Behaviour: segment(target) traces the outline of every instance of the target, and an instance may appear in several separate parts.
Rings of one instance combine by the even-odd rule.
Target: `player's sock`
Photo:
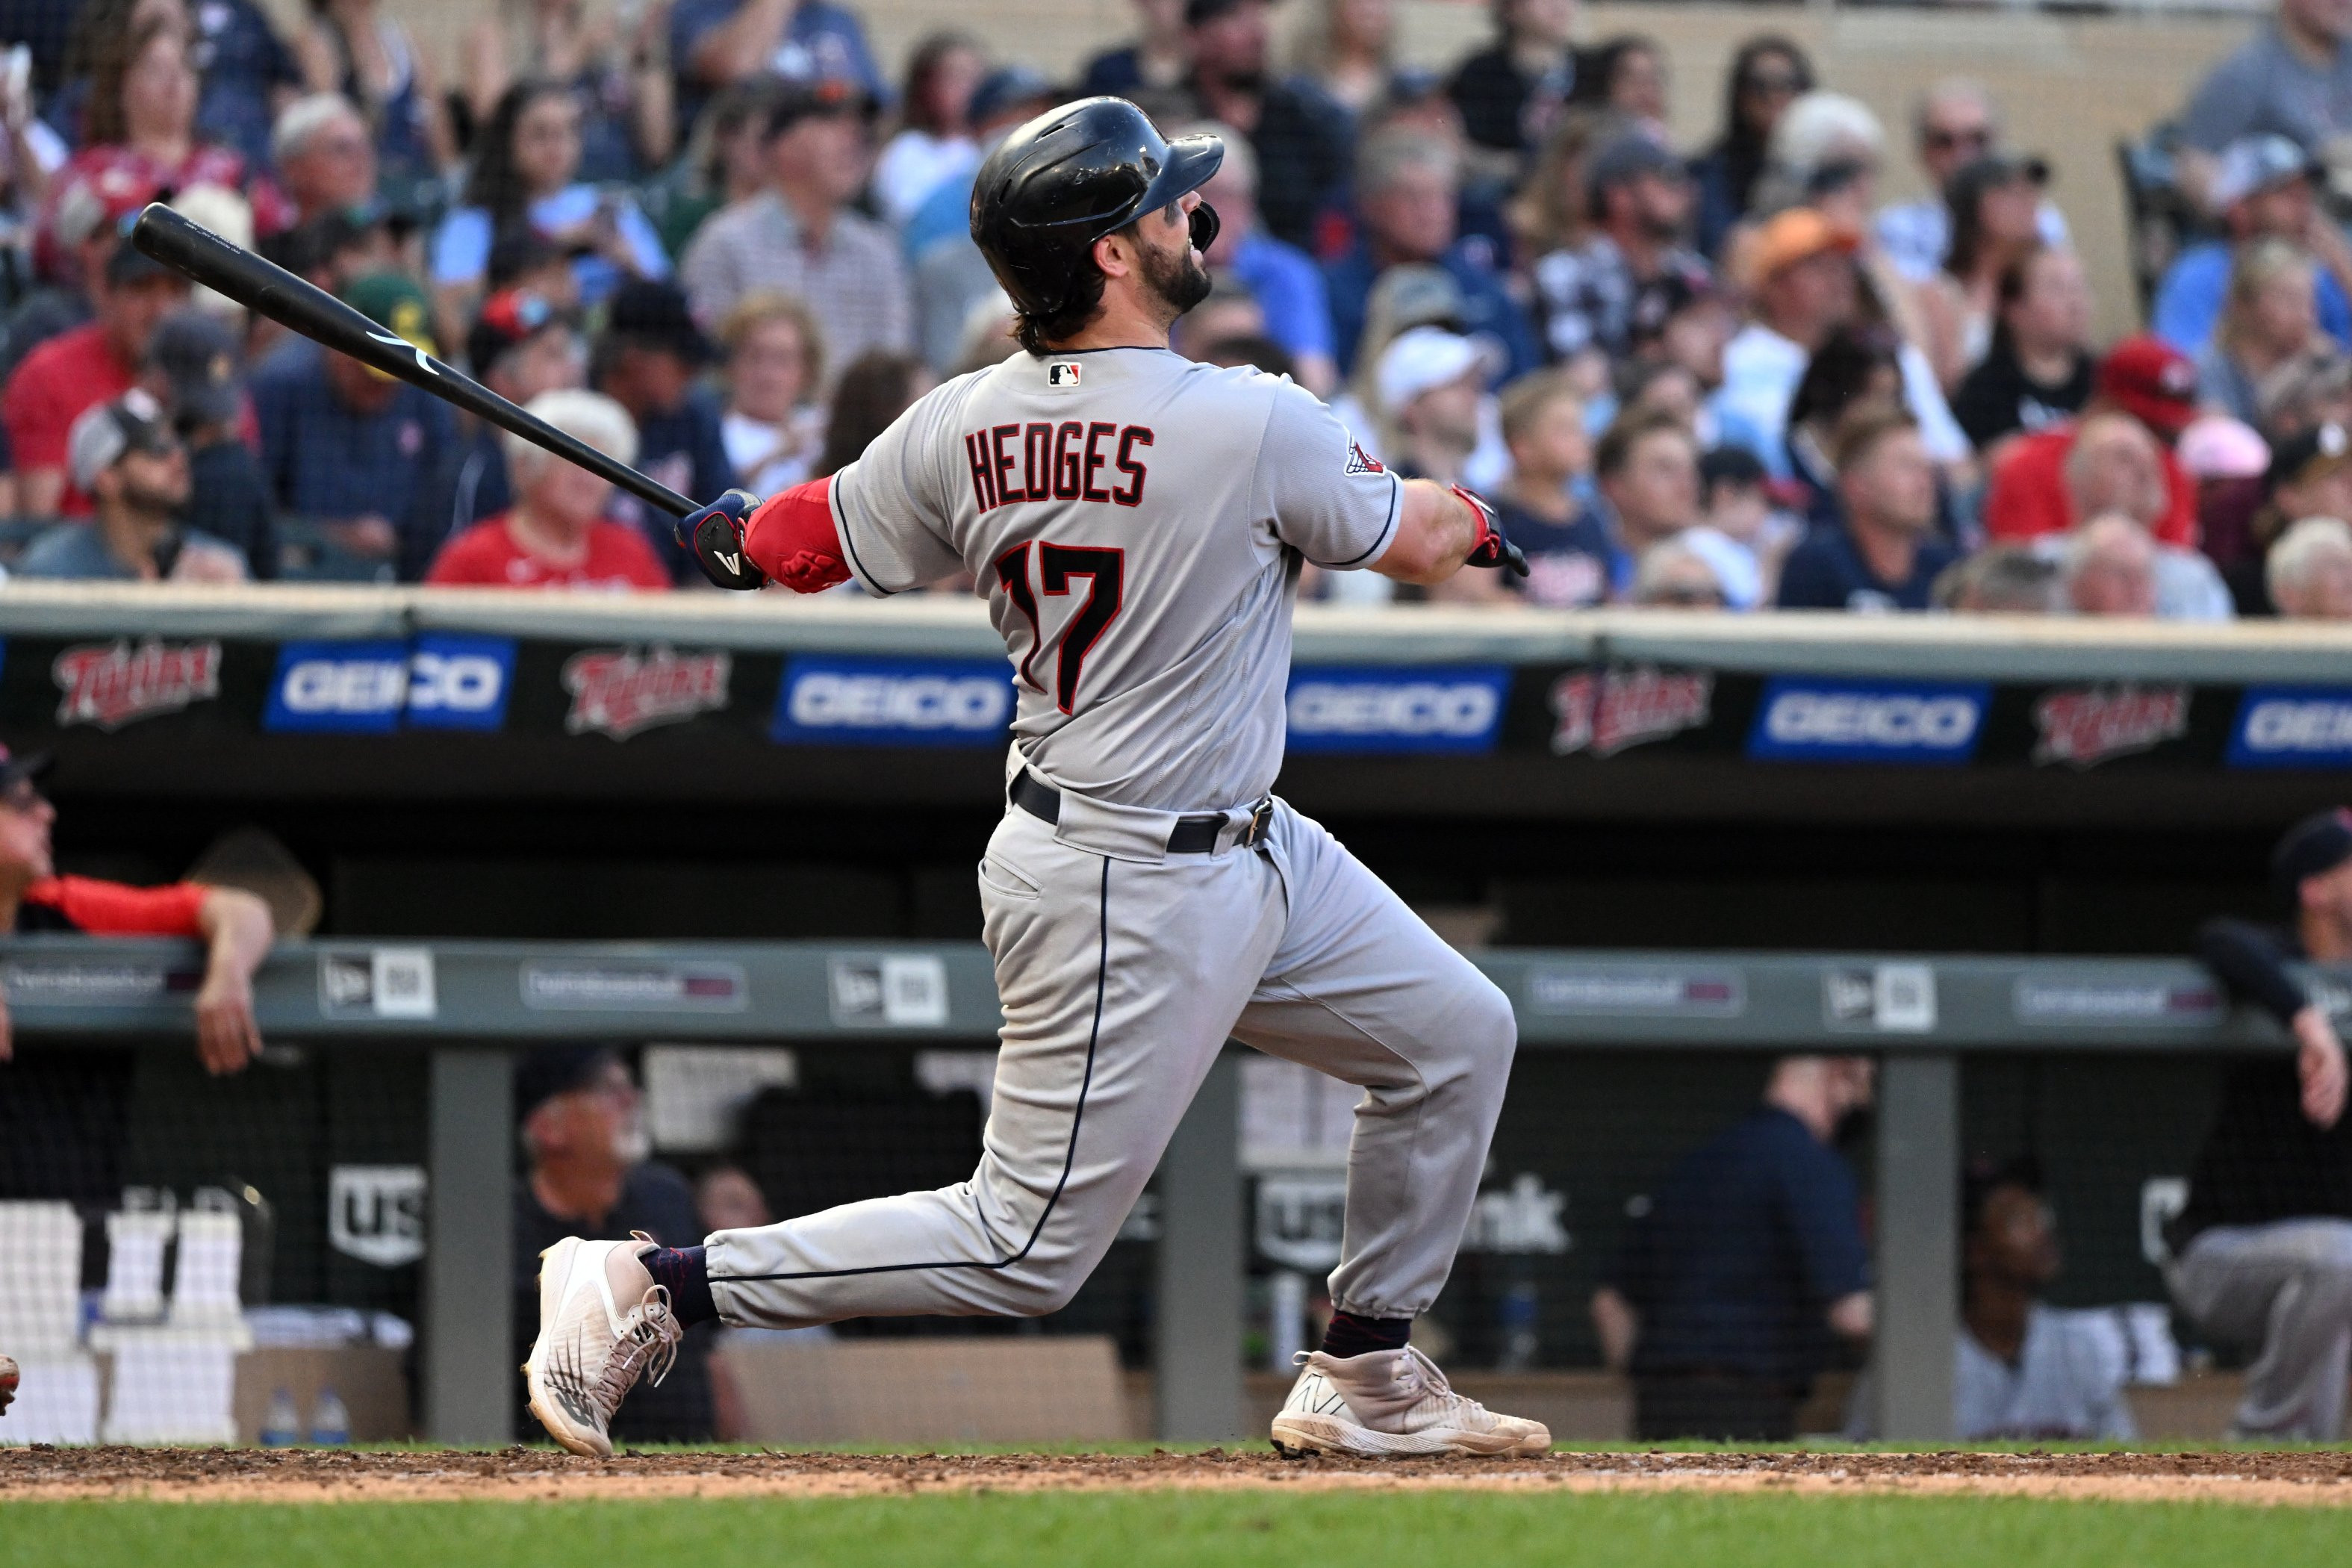
[[[1343,1311],[1335,1311],[1321,1345],[1322,1353],[1340,1360],[1372,1352],[1398,1350],[1408,1344],[1412,1319],[1374,1319]]]
[[[698,1246],[681,1248],[658,1248],[644,1256],[641,1260],[656,1284],[667,1288],[670,1295],[672,1310],[685,1327],[717,1320],[719,1315],[707,1272],[704,1247]]]

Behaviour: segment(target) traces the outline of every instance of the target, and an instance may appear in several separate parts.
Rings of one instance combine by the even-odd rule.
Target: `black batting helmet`
[[[970,212],[971,233],[1016,310],[1025,316],[1049,319],[1070,308],[1096,241],[1195,190],[1215,174],[1224,151],[1217,136],[1203,134],[1166,141],[1135,104],[1116,97],[1095,97],[1058,107],[1013,130],[984,162],[975,181]],[[1193,214],[1192,244],[1204,251],[1217,231],[1216,215],[1203,204]]]

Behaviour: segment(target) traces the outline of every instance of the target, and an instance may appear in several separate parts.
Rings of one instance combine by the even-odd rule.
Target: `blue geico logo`
[[[2249,688],[2242,697],[2225,759],[2231,766],[2321,769],[2352,766],[2352,690],[2303,688]]]
[[[496,731],[502,726],[515,657],[515,643],[505,638],[425,634],[410,642],[389,640],[289,643],[282,646],[263,720],[266,731],[373,734],[393,733],[405,721],[409,728]]]
[[[929,661],[794,657],[788,662],[771,727],[772,739],[783,743],[973,746],[1003,743],[1015,699],[1009,668],[999,661]]]
[[[1758,759],[1918,764],[1958,764],[1973,755],[1990,701],[1990,686],[1778,678],[1767,683],[1748,743],[1748,755]]]
[[[1417,668],[1308,668],[1293,671],[1286,700],[1287,749],[1297,752],[1481,754],[1492,749],[1498,730],[1509,671],[1499,667]]]

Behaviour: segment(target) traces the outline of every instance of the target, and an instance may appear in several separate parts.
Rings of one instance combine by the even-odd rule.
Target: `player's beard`
[[[1150,295],[1160,301],[1163,324],[1172,324],[1175,320],[1205,300],[1213,288],[1210,276],[1189,245],[1175,253],[1145,248],[1140,253],[1141,279]]]

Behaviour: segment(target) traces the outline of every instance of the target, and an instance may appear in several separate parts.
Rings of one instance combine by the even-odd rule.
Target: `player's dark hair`
[[[1697,443],[1691,430],[1675,416],[1661,410],[1645,413],[1614,422],[1601,437],[1595,450],[1595,474],[1603,479],[1620,474],[1626,468],[1642,441],[1660,433],[1669,433],[1691,446],[1696,458]]]
[[[1023,349],[1033,355],[1048,353],[1053,344],[1064,342],[1084,330],[1099,311],[1107,278],[1092,261],[1092,247],[1090,243],[1073,275],[1069,294],[1062,309],[1049,315],[1016,314],[1014,335]],[[1112,232],[1132,237],[1137,228],[1132,225]]]

